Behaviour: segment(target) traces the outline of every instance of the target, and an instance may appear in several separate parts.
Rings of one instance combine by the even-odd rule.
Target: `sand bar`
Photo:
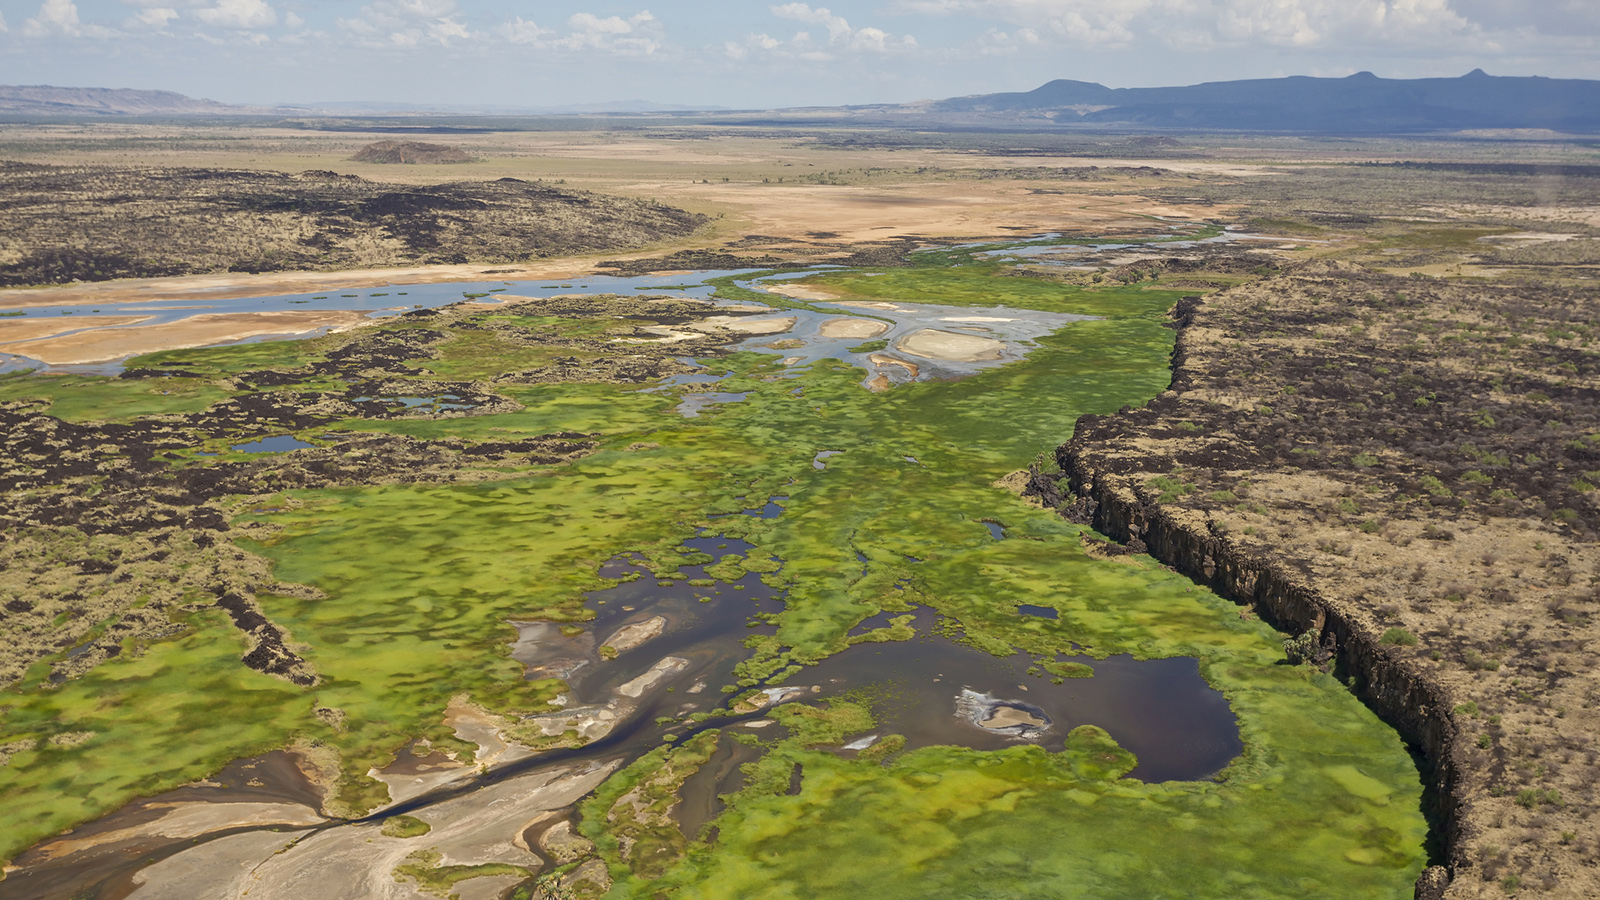
[[[713,316],[689,326],[695,330],[710,331],[721,328],[740,333],[755,335],[763,335],[783,333],[791,330],[798,321],[798,317],[792,316],[777,318],[761,318],[753,319],[745,317],[727,316]]]
[[[152,352],[223,344],[256,337],[301,335],[322,329],[341,331],[372,322],[362,311],[291,311],[202,314],[165,324],[119,328],[102,328],[50,338],[6,344],[6,351],[40,360],[51,365],[70,365],[106,362]]]
[[[889,330],[890,324],[881,321],[856,317],[841,317],[824,321],[820,326],[819,333],[826,338],[870,339],[878,337]]]
[[[41,318],[0,318],[0,344],[44,339],[71,331],[132,325],[149,320],[154,316],[143,315],[139,316],[80,316]]]
[[[933,329],[922,329],[900,339],[895,346],[901,351],[919,357],[957,362],[973,362],[1000,359],[1005,344],[1001,341],[990,338]]]

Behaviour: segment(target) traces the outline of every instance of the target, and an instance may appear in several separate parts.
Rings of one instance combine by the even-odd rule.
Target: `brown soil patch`
[[[7,351],[37,359],[52,365],[71,365],[110,361],[152,352],[227,343],[255,337],[301,335],[320,329],[346,330],[372,322],[363,313],[355,311],[307,311],[202,314],[168,324],[122,328],[109,328],[5,345]]]
[[[879,367],[890,366],[899,367],[907,371],[912,378],[919,376],[920,369],[915,363],[882,354],[870,354],[868,360]]]

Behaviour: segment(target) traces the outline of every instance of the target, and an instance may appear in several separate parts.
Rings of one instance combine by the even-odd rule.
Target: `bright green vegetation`
[[[270,746],[315,739],[341,755],[340,803],[354,812],[385,801],[384,787],[364,774],[419,736],[451,747],[444,708],[457,695],[502,715],[542,710],[560,682],[525,682],[508,652],[512,619],[583,620],[582,592],[602,585],[596,567],[622,551],[640,551],[665,575],[687,558],[674,549],[713,513],[736,512],[762,496],[788,495],[783,517],[716,519],[716,527],[758,548],[714,577],[754,571],[789,590],[775,637],[753,637],[743,683],[817,661],[850,645],[849,630],[870,616],[931,605],[963,639],[990,651],[1191,656],[1236,711],[1246,751],[1212,782],[1148,784],[1120,778],[1136,761],[1099,728],[1081,725],[1040,745],[987,752],[940,746],[905,752],[899,734],[852,759],[825,749],[873,728],[870,693],[771,711],[785,727],[737,737],[765,748],[719,819],[715,844],[684,837],[658,815],[715,746],[716,731],[655,751],[618,773],[588,800],[581,825],[611,866],[618,897],[1404,897],[1423,863],[1419,774],[1398,738],[1327,674],[1282,664],[1281,635],[1149,560],[1095,562],[1080,547],[1083,530],[992,485],[1069,436],[1078,416],[1140,403],[1167,387],[1172,335],[1163,318],[1178,292],[1123,287],[1081,288],[997,274],[997,264],[825,275],[811,280],[868,299],[1007,306],[1100,315],[1045,338],[1027,359],[959,381],[908,384],[878,395],[860,388],[861,371],[837,362],[815,363],[801,378],[773,380],[776,356],[739,354],[725,360],[748,399],[684,420],[669,413],[676,397],[603,384],[504,388],[525,410],[457,419],[341,423],[340,428],[503,441],[561,430],[600,432],[601,451],[565,465],[476,483],[391,485],[290,491],[293,507],[251,515],[282,530],[249,548],[272,559],[279,581],[314,585],[327,597],[260,596],[262,611],[292,636],[323,681],[305,690],[237,667],[239,640],[202,615],[187,636],[120,658],[52,691],[4,695],[6,734],[95,731],[98,737],[0,770],[6,854],[122,801]],[[461,878],[514,872],[445,866],[423,850],[395,872],[444,897]],[[1018,603],[1048,603],[1058,620],[1017,615]],[[344,712],[337,732],[311,713],[319,706]],[[897,617],[878,639],[902,639],[911,619]],[[458,372],[483,372],[489,361],[462,354]],[[1007,540],[992,540],[983,521],[1005,521]],[[818,450],[842,451],[818,471],[810,463]],[[799,764],[800,792],[787,792]]]
[[[396,867],[393,874],[396,880],[402,882],[412,881],[420,891],[442,898],[455,898],[459,896],[453,890],[460,882],[474,878],[510,875],[525,878],[532,875],[525,867],[505,864],[457,865],[439,866],[442,856],[437,851],[419,850],[408,855],[406,862]]]
[[[407,815],[399,815],[385,820],[381,830],[385,836],[399,838],[410,838],[423,836],[431,832],[431,825],[415,817]]]
[[[1179,294],[1175,292],[1155,291],[1143,286],[1112,286],[1085,288],[1034,278],[996,276],[1005,266],[998,262],[984,262],[953,268],[930,267],[878,270],[852,270],[807,278],[797,283],[838,291],[846,298],[885,301],[908,301],[960,306],[1004,306],[1041,311],[1122,317],[1131,309],[1148,308],[1155,299],[1164,310]]]
[[[42,412],[69,421],[128,421],[141,416],[198,413],[227,396],[226,391],[200,379],[164,379],[157,381],[135,381],[101,377],[54,375],[46,376],[0,375],[0,402],[39,400],[49,404]]]
[[[321,351],[328,342],[314,338],[300,341],[270,341],[221,347],[162,351],[132,358],[126,364],[128,368],[177,368],[204,376],[227,375],[270,368],[297,368],[323,359]]]

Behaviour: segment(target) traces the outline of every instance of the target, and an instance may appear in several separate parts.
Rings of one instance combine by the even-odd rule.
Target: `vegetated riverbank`
[[[1596,292],[1525,285],[1460,284],[1381,275],[1354,267],[1317,261],[1281,276],[1180,304],[1172,388],[1146,407],[1083,420],[1055,456],[1059,470],[1035,471],[1031,487],[1071,517],[1159,559],[1306,638],[1286,644],[1292,658],[1329,666],[1420,749],[1428,763],[1440,862],[1418,881],[1418,897],[1471,896],[1487,881],[1509,892],[1591,897],[1600,887],[1591,818],[1596,806],[1595,706],[1600,680],[1586,647],[1595,646],[1600,550],[1595,541],[1600,458],[1600,359],[1590,345]]]

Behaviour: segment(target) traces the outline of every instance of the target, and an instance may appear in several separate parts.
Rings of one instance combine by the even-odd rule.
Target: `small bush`
[[[1490,735],[1486,733],[1484,734],[1480,734],[1476,742],[1478,748],[1486,750],[1492,746],[1492,739]]]
[[[1313,631],[1307,631],[1297,636],[1284,639],[1283,646],[1288,661],[1293,665],[1299,665],[1314,661],[1319,648],[1318,641],[1318,635]]]
[[[1492,483],[1493,479],[1481,472],[1476,470],[1472,470],[1463,474],[1460,479],[1463,483],[1482,485],[1487,485]]]
[[[1375,456],[1369,453],[1363,452],[1356,453],[1351,460],[1353,465],[1359,468],[1366,468],[1375,466],[1379,463],[1379,459]]]
[[[1393,627],[1386,630],[1380,638],[1380,644],[1396,646],[1415,646],[1418,642],[1418,638],[1404,628]]]
[[[1479,709],[1477,705],[1474,701],[1468,701],[1457,705],[1453,708],[1454,714],[1476,718],[1479,713]]]
[[[1430,495],[1438,497],[1447,497],[1452,495],[1451,490],[1442,483],[1436,476],[1426,475],[1420,478],[1419,482]]]
[[[1515,799],[1517,805],[1530,809],[1541,804],[1561,806],[1561,797],[1559,791],[1552,788],[1547,789],[1529,788],[1520,791]]]

